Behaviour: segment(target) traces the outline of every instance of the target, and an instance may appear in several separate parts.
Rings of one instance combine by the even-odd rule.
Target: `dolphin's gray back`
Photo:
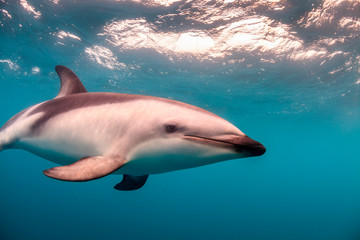
[[[208,111],[202,109],[191,105],[176,101],[157,97],[140,95],[129,94],[109,93],[97,93],[83,93],[75,94],[64,97],[57,98],[43,103],[39,105],[28,114],[31,115],[39,113],[43,113],[41,117],[36,121],[34,123],[31,128],[34,134],[48,121],[52,118],[64,113],[78,109],[111,104],[128,103],[133,101],[146,100],[151,100],[173,104],[178,105],[199,111],[216,116]]]
[[[31,127],[34,134],[48,121],[53,118],[57,116],[77,109],[86,108],[94,106],[98,106],[108,104],[116,104],[126,102],[133,101],[141,99],[141,96],[127,94],[107,93],[81,93],[79,94],[75,94],[64,97],[56,98],[52,100],[43,103],[32,110],[29,115],[37,114],[38,113],[42,113],[42,115]]]

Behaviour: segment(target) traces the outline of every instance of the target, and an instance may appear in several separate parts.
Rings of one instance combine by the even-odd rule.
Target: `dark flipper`
[[[135,190],[141,188],[145,183],[148,177],[148,175],[137,176],[125,175],[124,174],[122,181],[115,186],[114,187],[115,189],[120,190],[126,191]]]

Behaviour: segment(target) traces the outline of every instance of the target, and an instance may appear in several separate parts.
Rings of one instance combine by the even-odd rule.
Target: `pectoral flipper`
[[[121,157],[114,157],[96,156],[94,157],[90,157],[84,158],[72,164],[64,166],[56,167],[48,169],[43,172],[46,176],[60,180],[69,181],[87,181],[100,178],[112,173],[121,167],[122,167],[126,160]]]

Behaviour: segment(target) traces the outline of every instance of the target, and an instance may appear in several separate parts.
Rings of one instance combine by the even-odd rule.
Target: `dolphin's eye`
[[[178,129],[178,127],[177,126],[172,124],[167,124],[169,125],[165,125],[165,131],[168,133],[172,133],[177,131]]]

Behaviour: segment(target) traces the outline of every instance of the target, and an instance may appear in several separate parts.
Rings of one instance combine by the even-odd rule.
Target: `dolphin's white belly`
[[[77,141],[76,138],[68,139],[64,140],[60,138],[55,139],[46,135],[41,137],[33,138],[28,138],[22,139],[20,143],[22,148],[26,149],[26,150],[44,158],[53,162],[63,165],[67,165],[72,163],[78,160],[88,156],[98,156],[102,153],[96,149],[94,144],[90,143],[86,143]]]
[[[164,173],[166,172],[184,169],[196,167],[209,164],[236,157],[235,153],[227,149],[216,148],[203,145],[195,145],[190,142],[184,141],[180,139],[171,140],[167,139],[152,139],[154,140],[147,141],[135,147],[130,151],[128,156],[129,160],[124,166],[116,172],[120,174],[127,174],[136,176],[143,175]]]
[[[118,126],[116,129],[116,123],[121,123],[121,117],[114,110],[115,106],[111,106],[111,110],[106,107],[94,107],[77,109],[61,114],[49,120],[39,129],[37,134],[31,134],[20,139],[17,144],[23,148],[35,154],[54,162],[64,165],[74,162],[84,157],[97,156],[103,156],[109,154],[114,150],[121,140],[122,128]]]

